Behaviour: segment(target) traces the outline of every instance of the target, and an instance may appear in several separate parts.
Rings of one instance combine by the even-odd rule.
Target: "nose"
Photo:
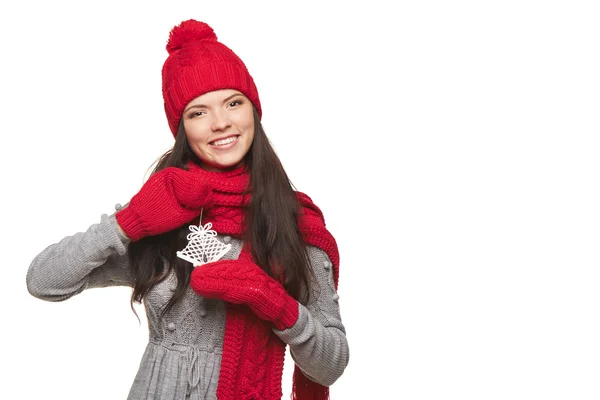
[[[214,111],[213,115],[211,127],[212,131],[221,131],[227,129],[230,125],[231,127],[231,122],[225,110],[219,110],[215,112]]]

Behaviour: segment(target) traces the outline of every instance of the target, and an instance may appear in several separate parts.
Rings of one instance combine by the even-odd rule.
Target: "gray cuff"
[[[299,313],[298,318],[296,322],[293,326],[289,328],[284,330],[280,330],[274,329],[273,330],[279,337],[283,341],[290,346],[293,345],[302,343],[306,341],[307,329],[308,325],[312,322],[309,319],[310,312],[301,304],[299,303]]]
[[[109,222],[113,232],[115,234],[112,238],[115,245],[113,246],[119,255],[123,255],[126,253],[128,244],[132,241],[129,238],[122,234],[119,229],[115,214],[112,214],[109,218]],[[115,241],[115,235],[117,239]]]

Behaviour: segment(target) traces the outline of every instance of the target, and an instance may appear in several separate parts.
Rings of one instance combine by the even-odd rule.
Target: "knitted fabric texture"
[[[196,173],[173,167],[168,167],[152,175],[137,194],[133,196],[128,206],[124,208],[116,214],[117,222],[133,242],[146,236],[157,235],[174,229],[193,219],[199,215],[203,207],[209,206],[212,198],[212,191],[203,178]]]
[[[166,48],[169,54],[162,68],[162,90],[166,115],[172,134],[176,136],[183,111],[189,102],[199,96],[208,92],[224,89],[233,89],[238,90],[246,96],[253,104],[257,111],[259,116],[262,116],[261,104],[256,86],[244,63],[230,48],[219,42],[216,35],[211,27],[205,23],[194,20],[187,20],[174,27],[171,31]]]
[[[298,318],[298,302],[287,293],[281,284],[271,277],[252,261],[252,256],[245,246],[237,260],[222,260],[209,263],[193,271],[190,278],[190,285],[195,291],[204,297],[213,298],[219,298],[227,302],[235,304],[245,304],[249,306],[257,317],[263,320],[272,322],[278,330],[284,330],[294,325]]]
[[[268,400],[275,399],[279,400],[282,396],[281,384],[286,346],[272,330],[273,324],[260,319],[248,306],[227,303],[226,320],[221,368],[217,390],[217,396],[220,400],[261,399]],[[210,183],[213,188],[213,206],[204,211],[203,223],[211,222],[214,230],[222,234],[242,238],[244,209],[250,200],[250,195],[244,193],[249,184],[249,175],[243,167],[230,172],[217,172],[199,171]],[[298,223],[305,243],[320,248],[327,253],[333,265],[334,285],[336,289],[339,275],[339,254],[335,239],[326,228],[322,212],[305,193],[295,192],[302,208]],[[329,389],[310,380],[295,365],[292,398],[298,400],[323,400],[329,398]]]

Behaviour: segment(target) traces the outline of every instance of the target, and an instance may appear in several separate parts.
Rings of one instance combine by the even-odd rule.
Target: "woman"
[[[132,302],[144,302],[148,319],[150,338],[128,399],[280,399],[285,346],[289,344],[296,366],[294,373],[293,399],[326,399],[329,387],[340,377],[348,362],[349,352],[336,295],[339,259],[335,240],[326,229],[322,213],[307,195],[294,191],[260,124],[261,109],[258,91],[242,60],[218,40],[208,24],[188,19],[172,29],[167,46],[169,54],[162,71],[165,112],[175,140],[174,147],[161,157],[150,178],[124,208],[117,204],[115,215],[103,215],[100,223],[46,248],[31,262],[26,281],[31,294],[46,301],[63,301],[88,288],[124,285],[133,287]]]

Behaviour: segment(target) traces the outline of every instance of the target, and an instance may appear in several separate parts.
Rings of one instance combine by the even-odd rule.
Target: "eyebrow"
[[[189,107],[184,110],[184,113],[191,109],[196,108],[207,108],[207,106],[203,104],[196,104]],[[229,101],[233,98],[237,96],[243,96],[243,94],[241,93],[236,93],[230,96],[229,96],[223,100],[223,103],[227,103]]]

